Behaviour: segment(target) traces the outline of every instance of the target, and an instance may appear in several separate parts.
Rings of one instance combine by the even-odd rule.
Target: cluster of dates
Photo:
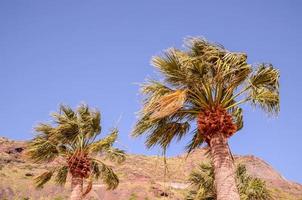
[[[91,162],[87,154],[88,153],[80,152],[76,152],[76,153],[69,157],[67,161],[68,163],[69,169],[71,174],[85,178],[89,177],[91,170]]]
[[[227,138],[233,135],[237,130],[237,126],[234,124],[232,116],[222,107],[218,106],[203,111],[198,115],[198,119],[197,121],[199,133],[204,137],[207,143],[209,143],[210,138],[213,138],[214,134],[222,134]]]

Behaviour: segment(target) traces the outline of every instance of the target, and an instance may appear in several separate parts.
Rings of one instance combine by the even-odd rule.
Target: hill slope
[[[137,155],[127,155],[127,161],[121,165],[114,167],[120,178],[120,185],[115,191],[106,191],[105,186],[101,183],[95,183],[88,199],[125,200],[144,200],[169,199],[173,200],[182,199],[186,193],[188,188],[187,178],[190,172],[203,160],[207,159],[205,155],[206,149],[200,149],[191,154],[187,159],[185,154],[167,159],[167,171],[166,176],[162,157]],[[35,190],[32,178],[46,170],[51,164],[43,165],[32,164],[25,158],[24,153],[26,146],[25,142],[12,141],[5,138],[0,138],[0,199],[50,199],[55,200],[66,199],[69,192],[69,183],[64,187],[60,187],[52,183],[48,183],[42,190]],[[302,199],[302,185],[288,181],[284,178],[269,165],[265,161],[253,156],[235,156],[236,162],[240,162],[246,165],[248,172],[253,176],[261,178],[266,181],[275,199],[282,200],[295,200]]]

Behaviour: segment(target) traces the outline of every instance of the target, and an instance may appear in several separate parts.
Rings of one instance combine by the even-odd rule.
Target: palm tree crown
[[[185,44],[187,49],[183,51],[175,48],[167,50],[163,56],[157,56],[152,59],[152,63],[163,75],[163,81],[150,80],[142,86],[142,92],[145,97],[138,121],[132,135],[139,136],[147,133],[146,146],[160,145],[165,151],[173,139],[179,140],[190,131],[190,125],[194,119],[197,123],[197,128],[191,130],[191,140],[187,146],[188,153],[206,142],[209,145],[215,170],[215,183],[218,200],[239,200],[240,198],[234,174],[234,164],[228,144],[228,138],[243,127],[241,104],[249,102],[253,105],[258,106],[269,113],[279,113],[279,72],[270,64],[251,65],[247,63],[247,54],[231,52],[223,47],[200,38],[189,38]]]
[[[213,200],[217,199],[216,196],[216,192],[214,182],[214,170],[213,166],[209,163],[203,163],[199,165],[198,169],[193,171],[190,175],[189,180],[192,190],[190,190],[185,200]],[[240,194],[240,199],[245,200],[268,200],[272,198],[268,190],[264,181],[258,178],[255,178],[249,175],[244,164],[238,164],[237,167],[236,172],[237,186],[239,190]]]
[[[89,184],[88,188],[91,188],[93,179],[100,179],[108,186],[108,189],[114,189],[118,186],[119,180],[117,176],[109,165],[107,165],[104,161],[97,158],[97,155],[103,155],[105,159],[107,158],[112,161],[121,162],[125,160],[125,152],[112,146],[118,137],[118,129],[113,129],[112,131],[107,137],[97,140],[97,136],[99,136],[101,132],[101,126],[100,124],[101,116],[99,111],[90,109],[87,105],[80,105],[76,111],[73,111],[69,106],[61,106],[59,112],[51,115],[54,117],[53,124],[40,123],[35,129],[38,134],[36,136],[29,144],[28,150],[28,154],[33,161],[37,163],[51,162],[53,163],[47,172],[42,174],[36,178],[37,187],[41,187],[53,177],[56,183],[63,185],[66,181],[69,173],[72,177],[77,177],[81,179],[87,179]]]
[[[143,103],[143,107],[139,115],[139,119],[133,131],[133,136],[137,136],[147,133],[146,146],[151,147],[158,144],[165,149],[173,139],[181,139],[190,129],[190,122],[196,119],[199,127],[192,131],[193,135],[191,142],[187,146],[188,152],[199,146],[205,141],[207,142],[213,133],[222,131],[227,138],[231,136],[243,127],[242,110],[239,106],[245,102],[249,102],[253,105],[258,106],[269,113],[278,113],[279,109],[279,72],[270,64],[263,64],[251,65],[247,63],[247,55],[243,53],[230,52],[220,45],[209,42],[201,38],[188,38],[185,43],[187,49],[183,51],[175,48],[168,49],[163,56],[157,56],[152,58],[152,64],[160,71],[163,76],[163,81],[150,80],[143,85],[141,90],[145,97]]]

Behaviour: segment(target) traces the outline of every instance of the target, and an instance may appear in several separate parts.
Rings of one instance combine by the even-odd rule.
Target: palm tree
[[[220,45],[209,42],[201,38],[188,38],[185,43],[187,49],[182,51],[174,48],[166,50],[164,56],[154,56],[151,63],[163,74],[162,81],[150,80],[142,85],[142,94],[145,96],[140,114],[132,135],[136,137],[147,133],[146,146],[151,147],[159,144],[165,150],[173,139],[181,140],[187,133],[191,133],[191,140],[187,147],[188,153],[206,142],[210,148],[214,167],[217,196],[217,200],[239,200],[239,194],[236,186],[234,165],[228,143],[228,139],[243,127],[241,104],[248,103],[260,108],[269,113],[277,114],[279,110],[279,72],[270,64],[261,64],[251,65],[247,63],[247,54],[231,52]],[[193,121],[197,122],[197,128],[189,128]]]
[[[113,147],[118,135],[118,130],[114,128],[107,137],[97,140],[96,138],[100,135],[101,131],[100,121],[101,117],[99,111],[90,109],[87,105],[80,105],[76,111],[67,106],[61,106],[59,112],[52,114],[53,118],[53,124],[41,123],[34,129],[38,133],[28,146],[28,156],[36,163],[47,163],[52,162],[48,171],[35,178],[36,186],[40,188],[53,177],[55,182],[61,185],[65,184],[68,174],[71,175],[71,184],[72,190],[70,200],[80,200],[92,189],[92,181],[100,178],[107,186],[107,189],[115,189],[119,183],[119,179],[110,166],[103,161],[108,158],[111,161],[115,161],[119,163],[125,161],[125,155],[123,150]],[[83,191],[83,184],[84,180],[88,181],[87,191]],[[102,155],[103,160],[98,159],[97,155]]]
[[[213,166],[209,163],[202,163],[197,170],[193,171],[190,175],[189,180],[193,189],[189,193],[186,198],[186,200],[216,200],[216,192],[214,184],[214,170]],[[240,193],[240,200],[267,200],[271,199],[270,193],[266,187],[265,182],[258,178],[255,178],[247,174],[246,168],[243,164],[239,164],[236,169],[236,173],[237,187]]]

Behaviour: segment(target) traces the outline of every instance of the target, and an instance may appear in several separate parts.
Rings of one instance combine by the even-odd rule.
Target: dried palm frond
[[[156,100],[156,102],[151,102],[151,104],[146,108],[145,113],[151,113],[150,118],[152,120],[159,119],[165,117],[174,113],[183,107],[184,104],[186,100],[187,91],[185,90],[178,90],[174,92],[163,96]]]

